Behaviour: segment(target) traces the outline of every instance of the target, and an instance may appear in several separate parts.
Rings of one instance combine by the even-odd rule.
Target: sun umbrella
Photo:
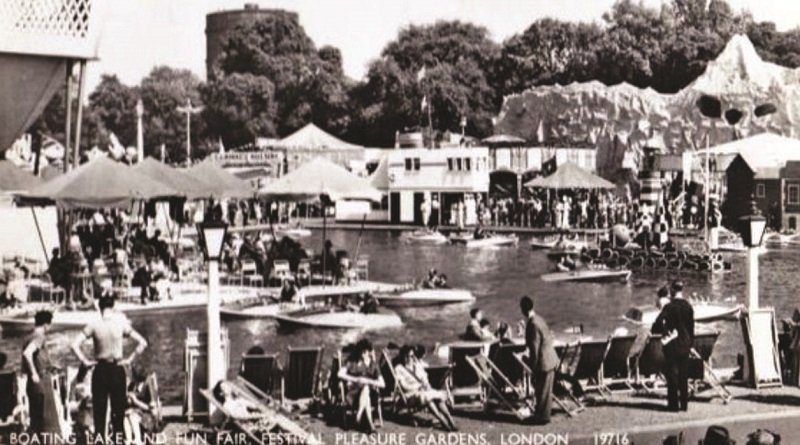
[[[616,188],[614,184],[600,177],[588,172],[571,162],[567,162],[557,168],[555,172],[549,176],[536,178],[524,184],[527,187],[532,188],[559,189],[611,189]]]
[[[175,196],[175,191],[166,185],[134,171],[129,167],[105,157],[101,157],[86,163],[31,190],[23,197],[27,199],[53,201],[58,205],[66,209],[79,208],[98,208],[125,207],[129,206],[131,201],[137,199],[149,199]]]
[[[181,170],[174,168],[151,157],[149,157],[131,167],[131,169],[150,178],[151,180],[163,183],[173,189],[177,195],[191,199],[202,198],[208,196],[210,189],[207,184]]]
[[[5,192],[22,192],[27,191],[41,184],[43,180],[29,172],[24,170],[8,160],[4,160],[0,162],[0,191]]]
[[[218,199],[227,198],[233,198],[242,199],[254,197],[254,190],[249,183],[238,178],[213,162],[207,160],[188,168],[184,172],[194,179],[199,181],[205,185],[203,192],[204,196]]]
[[[359,200],[366,200],[378,202],[382,199],[382,193],[373,186],[368,179],[360,177],[349,172],[342,167],[324,158],[319,157],[301,166],[294,171],[263,187],[258,192],[259,196],[272,198],[278,200],[305,202],[319,200],[322,195],[331,201],[346,199]]]

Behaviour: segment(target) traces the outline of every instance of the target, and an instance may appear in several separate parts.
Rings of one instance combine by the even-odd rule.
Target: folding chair
[[[284,376],[281,381],[281,403],[285,403],[286,400],[297,401],[316,398],[318,390],[319,375],[323,350],[323,347],[306,347],[298,348],[288,347],[288,361],[286,365]]]
[[[626,391],[630,389],[627,384],[631,374],[631,370],[629,358],[631,349],[637,336],[628,335],[628,336],[611,337],[608,351],[602,365],[602,381],[605,388],[613,392],[617,390],[611,387],[620,383],[624,385],[622,389]]]
[[[522,387],[526,392],[526,394],[530,394],[531,390],[528,384],[528,379],[525,378],[525,371],[516,359],[514,355],[520,353],[524,353],[528,347],[524,344],[499,344],[495,347],[490,348],[489,354],[489,358],[492,362],[513,385]]]
[[[703,386],[706,385],[726,404],[732,399],[732,395],[715,372],[711,363],[711,358],[715,344],[720,334],[719,330],[712,333],[695,335],[694,343],[691,353],[691,358],[689,375],[690,381],[690,391],[695,394],[700,392],[704,389]]]
[[[258,287],[262,287],[264,283],[263,277],[257,272],[257,266],[255,262],[251,260],[247,260],[242,262],[241,273],[243,284],[246,284],[250,286],[258,285]]]
[[[633,358],[634,379],[632,383],[635,387],[639,387],[645,392],[650,393],[663,386],[664,380],[661,374],[665,361],[664,353],[660,335],[651,335],[648,339],[642,351]]]
[[[610,390],[605,385],[602,378],[602,368],[611,344],[611,337],[605,340],[591,341],[582,341],[578,343],[579,351],[578,361],[571,377],[576,380],[585,380],[584,390],[590,391],[595,390],[599,392],[602,397],[611,396]]]
[[[301,283],[298,279],[298,284],[303,285],[311,285],[312,270],[311,263],[308,259],[304,259],[299,261],[297,271],[298,278],[301,277],[306,277],[305,283]]]
[[[239,375],[246,381],[250,383],[264,393],[269,395],[273,394],[278,386],[282,371],[279,363],[277,354],[243,354],[241,362]]]
[[[386,386],[383,393],[390,401],[392,405],[392,410],[395,416],[399,416],[404,413],[415,427],[418,424],[414,415],[424,407],[414,401],[399,384],[392,361],[386,349],[381,351],[381,363],[380,367]]]
[[[271,279],[279,281],[282,286],[284,280],[288,279],[291,275],[290,264],[288,260],[275,260],[273,263],[273,269],[271,275]]]
[[[355,407],[349,405],[346,396],[347,392],[346,383],[339,378],[338,374],[344,364],[342,357],[342,352],[338,351],[333,361],[331,368],[328,385],[329,397],[334,404],[333,408],[341,414],[341,423],[342,427],[346,426],[351,413],[354,415]],[[377,426],[383,426],[383,416],[381,404],[379,399],[380,395],[378,393],[378,399],[372,408],[377,411],[378,419]]]
[[[482,355],[466,356],[465,361],[471,366],[482,383],[487,389],[489,394],[485,399],[483,408],[487,410],[491,409],[491,402],[497,402],[504,408],[515,415],[519,421],[524,421],[534,414],[535,406],[530,396],[525,393],[524,389],[516,386],[486,357]]]
[[[585,409],[585,407],[581,401],[572,395],[572,393],[568,391],[560,393],[556,391],[555,385],[558,384],[558,381],[554,382],[553,395],[553,400],[569,417],[573,417]],[[526,380],[530,381],[533,375],[533,372],[526,361],[526,356],[522,353],[515,353],[514,358],[524,370]],[[529,387],[531,386],[529,382]]]
[[[154,414],[158,425],[163,425],[163,414],[157,375],[154,371],[148,375],[145,383],[148,391],[149,399],[149,403],[154,406]]]
[[[451,345],[449,349],[449,363],[452,367],[449,384],[454,404],[460,399],[476,400],[483,405],[484,393],[481,381],[473,366],[468,363],[466,359],[469,356],[482,355],[484,350],[484,345]]]
[[[359,255],[355,263],[354,273],[354,277],[356,281],[369,281],[369,255]]]

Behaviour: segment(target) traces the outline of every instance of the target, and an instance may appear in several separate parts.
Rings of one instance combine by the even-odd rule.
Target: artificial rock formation
[[[800,69],[791,69],[762,61],[746,35],[735,35],[716,59],[709,63],[704,73],[677,94],[661,94],[649,88],[641,89],[626,83],[608,86],[596,81],[537,87],[505,97],[494,132],[519,136],[536,143],[559,146],[595,146],[597,150],[597,169],[602,175],[609,178],[618,177],[624,157],[632,155],[635,161],[641,156],[643,144],[654,135],[661,135],[668,151],[679,153],[707,143],[712,146],[732,140],[736,134],[745,136],[768,131],[792,137],[800,134]]]

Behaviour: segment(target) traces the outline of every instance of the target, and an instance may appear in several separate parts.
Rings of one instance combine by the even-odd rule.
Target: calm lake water
[[[517,247],[486,249],[468,249],[457,246],[428,246],[405,243],[396,232],[364,232],[359,252],[370,255],[370,280],[405,282],[424,276],[431,266],[448,275],[451,286],[470,289],[477,298],[475,305],[482,308],[493,324],[504,319],[514,326],[519,317],[518,298],[526,294],[534,297],[536,309],[557,333],[582,322],[587,335],[603,338],[626,323],[619,318],[632,306],[652,303],[656,288],[674,277],[663,273],[635,274],[629,283],[594,284],[544,283],[538,277],[551,266],[544,253],[531,251],[524,236]],[[186,312],[132,317],[134,327],[148,339],[151,345],[139,362],[145,369],[157,371],[162,388],[162,398],[169,403],[180,403],[183,391],[183,347],[187,329],[205,329],[205,311],[198,309]],[[270,320],[225,322],[231,341],[231,370],[235,371],[242,353],[254,345],[261,345],[266,351],[279,352],[284,360],[287,346],[322,345],[326,347],[325,365],[329,364],[331,351],[360,337],[358,333],[308,330],[289,332],[278,331],[276,323]],[[390,341],[400,344],[410,342],[431,346],[435,343],[453,341],[463,332],[471,305],[456,305],[443,307],[408,309],[399,312],[405,323],[404,328],[367,333],[379,347]],[[760,257],[762,306],[775,306],[779,318],[789,316],[794,307],[800,306],[799,250],[784,249],[767,252]],[[687,296],[694,292],[720,300],[731,297],[744,303],[745,284],[743,256],[733,256],[733,271],[714,276],[682,274]],[[739,323],[719,322],[711,325],[722,332],[714,356],[715,365],[734,366],[736,354],[743,351]],[[55,333],[53,341],[54,355],[67,364],[77,363],[68,350],[73,333]],[[347,249],[353,256],[358,240],[358,231],[332,231],[329,235],[336,249]],[[22,338],[3,338],[0,349],[8,353],[12,365],[18,364]],[[319,249],[321,243],[320,234],[316,233],[305,245]]]

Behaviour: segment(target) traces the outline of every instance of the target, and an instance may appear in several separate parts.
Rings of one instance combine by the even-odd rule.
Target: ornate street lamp
[[[754,200],[751,200],[751,214],[739,218],[740,228],[740,234],[744,244],[748,248],[746,278],[747,288],[748,310],[758,309],[759,273],[758,257],[760,248],[766,230],[767,222],[766,218],[762,216]]]
[[[220,312],[219,271],[219,263],[227,234],[228,225],[220,221],[209,221],[198,224],[197,229],[200,244],[208,264],[207,309],[207,384],[210,392],[217,382],[225,378],[226,366],[222,349]],[[209,404],[209,415],[211,415],[215,408]]]

